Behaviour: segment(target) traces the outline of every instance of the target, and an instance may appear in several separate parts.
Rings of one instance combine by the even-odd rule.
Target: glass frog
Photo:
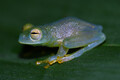
[[[60,63],[61,63],[72,60],[73,59],[80,56],[85,52],[91,49],[92,49],[102,43],[106,39],[105,35],[102,31],[102,26],[100,25],[96,25],[82,20],[74,17],[68,17],[63,19],[62,19],[56,22],[50,23],[52,24],[48,24],[41,26],[34,26],[30,24],[26,24],[23,28],[23,32],[20,34],[19,39],[19,43],[24,44],[40,46],[57,47],[59,47],[57,54],[46,59],[42,61],[37,61],[36,64],[38,65],[42,63],[49,63],[44,67],[47,68],[51,65],[57,62]],[[68,50],[74,48],[80,48],[78,47],[83,47],[79,50],[73,53],[69,54],[67,54]]]

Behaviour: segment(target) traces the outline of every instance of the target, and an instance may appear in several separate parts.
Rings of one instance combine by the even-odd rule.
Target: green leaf
[[[6,1],[1,1],[0,4],[0,58],[0,80],[103,80],[119,80],[120,78],[120,49],[119,51],[120,45],[120,35],[119,37],[120,31],[120,4],[119,6],[120,1],[118,0],[102,1],[104,0],[83,0],[85,1],[77,0],[72,0],[74,1],[68,0],[59,0],[61,1],[54,0],[36,1],[38,0],[30,1],[31,0],[21,1],[10,0]],[[30,23],[36,25],[42,25],[44,24],[53,22],[58,20],[59,19],[66,17],[67,16],[74,16],[95,24],[99,24],[103,26],[103,31],[105,34],[107,38],[105,42],[99,46],[87,52],[81,56],[68,62],[62,63],[64,64],[59,64],[57,63],[51,66],[47,69],[44,69],[45,64],[42,64],[38,66],[34,64],[37,60],[41,60],[46,58],[51,55],[51,54],[56,53],[58,48],[38,47],[34,47],[22,45],[18,43],[18,37],[22,30],[22,26],[27,23]]]

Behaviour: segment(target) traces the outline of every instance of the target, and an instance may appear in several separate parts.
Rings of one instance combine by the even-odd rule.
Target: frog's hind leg
[[[78,42],[76,45],[78,47],[78,44],[80,47],[83,47],[83,48],[71,54],[64,57],[62,58],[61,58],[58,60],[58,63],[62,63],[68,61],[80,56],[85,52],[97,46],[97,45],[101,44],[105,40],[105,35],[103,33],[100,33],[100,35],[99,35],[100,37],[96,37],[96,39],[93,40],[90,40],[91,42],[88,41],[83,36],[82,39],[84,39],[84,41],[80,41],[80,39],[78,39],[76,40],[77,43],[77,40],[84,43],[86,42],[86,44],[85,45],[88,45],[86,47],[83,47],[84,46],[79,44]],[[67,44],[65,45],[66,47],[71,48],[72,47],[72,48],[75,47],[75,45],[71,46],[69,44],[67,45]],[[70,43],[73,43],[69,41]],[[78,37],[76,36],[76,38]],[[79,37],[81,37],[79,36]],[[94,41],[94,40],[96,40]],[[92,39],[92,38],[91,38]],[[66,42],[66,41],[65,41]],[[88,43],[87,42],[88,42]],[[82,44],[82,43],[81,43]]]

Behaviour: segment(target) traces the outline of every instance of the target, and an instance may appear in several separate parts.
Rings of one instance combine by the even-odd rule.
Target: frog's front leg
[[[60,58],[64,57],[67,53],[69,49],[65,47],[61,44],[58,51],[56,55],[48,58],[49,64],[51,65],[56,62],[57,62],[57,59]]]
[[[76,36],[73,38],[72,39],[68,38],[64,41],[64,46],[68,48],[74,48],[79,46],[80,47],[84,47],[82,49],[78,50],[78,51],[71,54],[65,57],[59,59],[58,62],[58,63],[62,63],[73,59],[80,56],[85,52],[93,48],[102,43],[105,39],[105,35],[102,33],[100,33],[99,36],[97,35],[91,37],[90,34],[89,34],[85,36],[81,36],[80,38],[80,35]],[[74,39],[76,40],[73,40]]]
[[[45,60],[41,61],[37,61],[36,64],[38,65],[42,63],[48,63],[45,67],[45,68],[49,68],[48,67],[56,62],[58,62],[59,57],[60,58],[63,58],[67,53],[69,49],[63,46],[61,41],[61,44],[56,55],[52,56]]]

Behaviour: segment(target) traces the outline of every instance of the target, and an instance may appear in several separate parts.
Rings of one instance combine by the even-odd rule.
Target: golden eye
[[[40,40],[42,36],[42,34],[40,30],[38,29],[33,29],[31,32],[31,38],[34,40]]]

